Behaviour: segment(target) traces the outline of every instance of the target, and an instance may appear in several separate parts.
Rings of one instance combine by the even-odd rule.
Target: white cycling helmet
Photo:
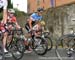
[[[13,9],[8,9],[8,13],[15,13],[15,10]]]

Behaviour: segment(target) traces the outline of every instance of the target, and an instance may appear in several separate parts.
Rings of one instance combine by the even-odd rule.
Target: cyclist
[[[42,30],[44,33],[45,29],[46,24],[44,20],[40,22],[42,27]]]
[[[44,10],[43,8],[38,8],[37,11],[37,13],[33,13],[29,18],[27,23],[26,23],[25,27],[28,32],[31,32],[29,31],[33,29],[31,28],[35,25],[36,21],[38,21],[42,19],[42,14]]]
[[[21,28],[19,24],[17,23],[17,19],[15,15],[15,10],[13,9],[8,9],[8,20],[7,18],[8,29],[10,29],[14,28],[13,25],[14,23],[14,26],[18,29],[20,29]]]
[[[4,52],[7,52],[6,48],[5,47],[6,46],[6,38],[7,38],[7,33],[3,26],[6,24],[7,21],[7,5],[8,5],[8,1],[7,0],[0,0],[0,9],[2,9],[3,10],[3,20],[1,21],[1,27],[0,27],[1,29],[0,29],[3,32],[3,49],[4,49]],[[2,27],[2,28],[1,27]]]
[[[42,32],[44,30],[45,22],[43,21],[39,21],[41,22],[36,22],[36,25],[33,26],[33,29],[35,36],[39,36]]]
[[[11,30],[15,29],[15,28],[19,30],[22,28],[18,25],[17,20],[15,14],[15,10],[13,9],[8,9],[8,17],[6,27],[8,34],[8,38],[7,39],[8,41],[6,42],[10,43],[12,39],[12,34]]]
[[[27,23],[25,25],[26,30],[30,33],[30,31],[32,31],[33,30],[33,26],[36,25],[37,20],[39,23],[39,20],[43,19],[42,18],[42,14],[44,10],[43,8],[38,8],[36,13],[33,13],[29,18],[27,21]],[[27,46],[28,50],[32,50],[28,48],[30,47],[28,46]]]

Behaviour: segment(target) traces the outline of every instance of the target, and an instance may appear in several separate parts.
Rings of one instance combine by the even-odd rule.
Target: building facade
[[[49,9],[48,8],[61,6],[66,4],[75,3],[75,0],[27,0],[28,2],[27,9],[28,13],[31,13],[36,11],[37,9],[37,8],[41,7],[45,9]]]
[[[37,8],[41,7],[45,9],[49,8],[50,6],[50,0],[28,0],[28,12],[31,13],[36,11],[37,9]]]
[[[21,0],[15,1],[17,0],[11,0],[13,4],[13,7],[19,9],[20,11],[24,11],[26,13],[31,13],[36,12],[37,8],[41,7],[45,9],[52,8],[50,7],[55,7],[62,6],[66,4],[75,3],[75,0]]]

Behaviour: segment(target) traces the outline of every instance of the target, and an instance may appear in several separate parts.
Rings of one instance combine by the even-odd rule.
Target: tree
[[[13,3],[12,5],[11,0],[8,0],[8,8],[13,8]]]

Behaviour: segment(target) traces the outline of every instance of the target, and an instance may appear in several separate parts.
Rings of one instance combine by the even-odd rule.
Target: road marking
[[[2,59],[2,56],[0,56],[0,60]]]
[[[55,52],[56,51],[57,56],[59,60],[63,60],[62,59],[60,55],[57,50],[56,48]]]

